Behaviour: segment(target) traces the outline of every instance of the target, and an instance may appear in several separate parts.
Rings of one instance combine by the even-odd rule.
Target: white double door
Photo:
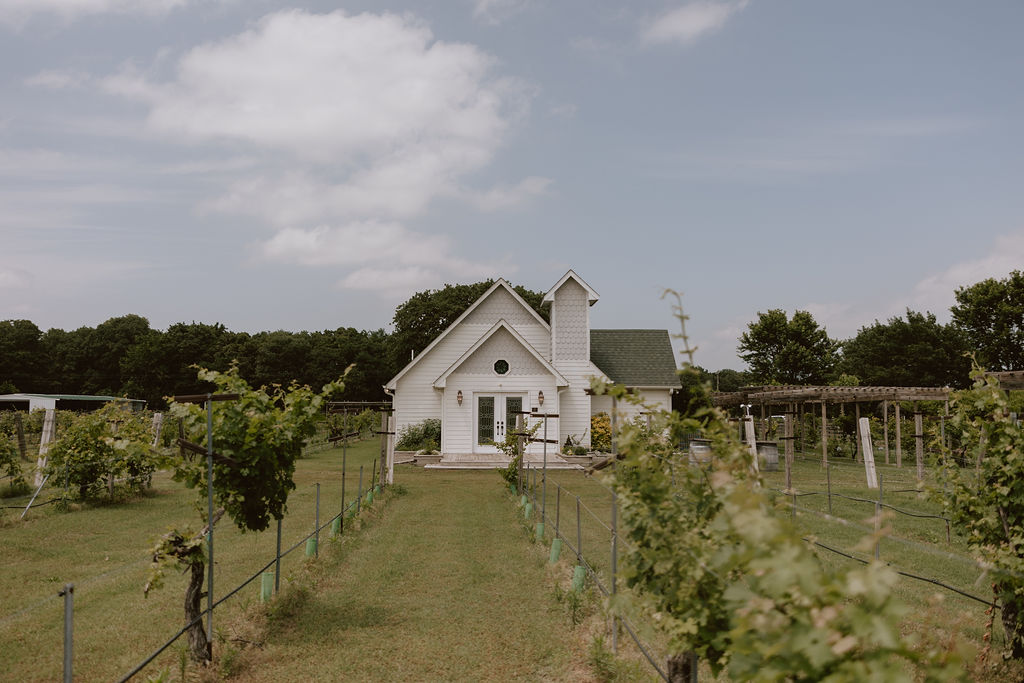
[[[518,413],[523,410],[526,393],[477,393],[475,397],[475,427],[474,452],[483,453],[493,453],[498,451],[497,445],[505,440],[508,431],[514,430]]]

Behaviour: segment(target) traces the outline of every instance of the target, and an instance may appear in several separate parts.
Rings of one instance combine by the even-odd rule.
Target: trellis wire
[[[556,500],[560,501],[561,494],[563,490],[575,499],[577,512],[576,521],[577,531],[575,544],[563,533],[559,525],[560,519],[560,504],[556,506],[555,537],[561,540],[576,557],[578,561],[603,596],[608,597],[613,593],[602,581],[600,575],[582,551],[581,511],[585,510],[589,516],[611,535],[612,552],[617,552],[615,542],[618,537],[617,531],[608,525],[575,494],[564,487],[558,482],[554,481],[556,488]],[[651,653],[649,647],[644,644],[636,633],[635,627],[625,618],[618,615],[618,619],[645,658],[663,680],[668,681],[667,674]],[[534,502],[534,509],[537,510],[536,467],[528,467],[535,479],[529,489]],[[541,511],[543,521],[546,525],[551,520]]]

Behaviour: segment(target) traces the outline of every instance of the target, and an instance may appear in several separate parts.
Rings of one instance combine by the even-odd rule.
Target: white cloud
[[[308,230],[293,228],[285,228],[259,247],[260,256],[266,260],[312,266],[361,266],[341,280],[339,284],[342,288],[374,290],[387,295],[440,284],[448,279],[484,278],[492,275],[499,266],[495,264],[461,259],[452,255],[452,246],[446,237],[430,235],[410,230],[397,223],[367,221],[338,226],[321,226]],[[514,268],[502,267],[503,272],[512,272]]]
[[[109,13],[154,15],[159,16],[197,0],[0,0],[0,22],[19,27],[33,15],[44,14],[53,15],[65,20],[69,20],[88,15]]]
[[[950,320],[950,309],[955,303],[955,289],[974,284],[988,278],[1003,279],[1012,271],[1024,269],[1024,230],[1018,233],[1004,235],[997,238],[988,253],[978,258],[956,263],[941,271],[922,278],[908,292],[888,292],[883,296],[853,301],[810,302],[794,307],[810,312],[818,323],[825,327],[832,338],[843,339],[854,337],[861,328],[872,324],[876,320],[884,322],[891,318],[904,316],[907,308],[920,312],[932,312],[941,323]],[[738,338],[737,326],[732,325],[718,331],[717,337],[724,339]]]
[[[483,192],[465,192],[462,194],[482,211],[498,211],[522,205],[535,198],[546,195],[553,181],[547,178],[531,176],[514,185],[499,185]]]
[[[262,245],[262,254],[266,259],[310,265],[351,265],[377,261],[408,265],[424,264],[444,258],[449,246],[444,238],[418,234],[397,223],[386,223],[367,221],[335,227],[321,226],[309,230],[289,228],[280,231],[271,239]]]
[[[757,125],[746,135],[737,134],[724,141],[698,141],[679,151],[668,150],[647,154],[634,165],[654,174],[678,179],[707,178],[777,183],[798,180],[810,176],[856,172],[890,163],[909,150],[921,149],[924,144],[934,145],[933,140],[952,139],[985,125],[984,120],[965,117],[924,115],[907,117],[870,117],[829,121],[799,121],[777,126]]]
[[[701,0],[668,11],[648,21],[641,31],[641,42],[648,44],[680,43],[689,44],[706,34],[720,29],[730,17],[748,5],[748,0],[736,0],[728,2],[713,2]]]
[[[131,69],[103,81],[107,90],[149,104],[148,126],[161,134],[193,141],[213,141],[256,148],[283,157],[278,164],[291,169],[285,174],[264,171],[236,181],[225,195],[207,204],[217,210],[267,216],[276,224],[325,219],[408,218],[422,213],[434,197],[461,194],[461,178],[489,164],[513,123],[524,115],[532,92],[524,83],[491,75],[495,60],[474,46],[435,40],[427,27],[411,15],[284,12],[268,15],[250,30],[220,42],[196,47],[179,60],[174,80],[160,83]]]
[[[462,277],[484,273],[484,267],[459,260],[450,240],[411,231],[401,223],[424,215],[433,200],[447,196],[486,210],[507,208],[544,194],[550,180],[533,176],[481,192],[469,189],[468,177],[490,163],[515,124],[526,115],[534,90],[525,83],[493,74],[496,61],[474,45],[436,40],[427,26],[411,14],[315,14],[291,9],[267,15],[241,34],[193,48],[178,60],[171,80],[161,80],[130,67],[102,82],[107,91],[148,105],[148,129],[166,138],[224,146],[235,157],[259,159],[251,170],[240,169],[223,193],[205,203],[203,209],[252,216],[278,228],[273,237],[256,248],[264,259],[310,266],[358,266],[386,269],[392,282],[407,277],[418,281],[457,271]],[[360,277],[342,281],[345,287],[370,279],[364,269]]]
[[[475,20],[488,25],[497,25],[525,9],[531,4],[531,0],[473,0],[473,16]]]
[[[436,269],[429,266],[413,266],[397,270],[385,267],[369,267],[361,268],[347,275],[339,284],[342,288],[360,291],[370,291],[388,298],[407,298],[410,292],[439,287],[445,280],[445,276]]]
[[[948,313],[949,308],[955,303],[955,290],[961,287],[968,286],[989,278],[1003,279],[1007,277],[1011,271],[1024,269],[1024,229],[1020,232],[997,237],[991,250],[985,255],[979,258],[955,264],[943,271],[927,277],[918,282],[914,288],[907,305],[916,310],[929,310],[938,314]]]
[[[30,86],[54,90],[78,89],[88,84],[91,79],[89,75],[83,72],[74,70],[43,70],[25,79],[25,83]]]
[[[22,269],[10,267],[5,267],[0,264],[0,290],[4,290],[23,289],[28,287],[32,280],[31,273]]]
[[[552,106],[549,111],[552,116],[566,119],[570,119],[574,118],[578,110],[577,104],[569,103],[564,104],[560,104]]]
[[[347,15],[339,11],[328,14],[285,11],[265,16],[254,28],[231,38],[191,49],[178,63],[175,80],[159,84],[130,71],[105,80],[106,89],[150,104],[149,125],[157,131],[198,141],[211,140],[239,141],[285,152],[303,160],[340,166],[376,167],[430,158],[454,172],[477,168],[489,160],[515,116],[525,109],[525,88],[510,80],[489,76],[495,60],[473,45],[435,41],[429,29],[412,15]]]

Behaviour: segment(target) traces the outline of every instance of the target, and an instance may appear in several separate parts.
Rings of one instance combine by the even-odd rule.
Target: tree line
[[[702,371],[711,379],[713,388],[731,392],[744,384],[849,384],[871,386],[948,386],[961,389],[970,386],[971,356],[986,370],[1024,370],[1024,272],[1014,271],[1004,279],[991,278],[956,290],[949,324],[938,323],[934,313],[913,311],[862,327],[854,337],[843,341],[830,338],[809,312],[797,310],[791,317],[779,308],[760,313],[739,338],[738,355],[750,365],[748,373],[722,372],[720,376]]]
[[[393,333],[347,327],[311,332],[269,331],[253,333],[232,331],[219,323],[178,322],[163,330],[152,328],[146,317],[134,314],[115,317],[97,325],[68,331],[56,328],[43,331],[30,320],[0,320],[0,394],[20,392],[126,396],[146,400],[150,409],[164,409],[167,396],[207,392],[213,386],[198,380],[195,365],[224,372],[235,362],[240,376],[253,386],[289,385],[293,381],[316,388],[338,379],[349,365],[355,365],[346,378],[343,400],[383,400],[383,385],[410,360],[410,352],[419,353],[494,283],[490,280],[468,285],[447,285],[441,289],[418,292],[395,309]],[[539,312],[542,293],[516,286],[515,290]]]
[[[237,362],[240,376],[254,386],[289,385],[293,380],[316,388],[338,378],[350,364],[355,366],[346,379],[345,400],[382,400],[382,386],[494,284],[491,280],[418,292],[395,309],[392,332],[345,327],[313,332],[272,331],[253,333],[231,331],[219,323],[178,322],[163,330],[153,329],[145,317],[133,314],[112,318],[94,327],[42,330],[29,320],[0,320],[0,393],[21,392],[120,395],[147,400],[150,408],[161,409],[167,396],[207,391],[209,387],[197,380],[194,365],[224,371]],[[698,379],[710,381],[714,390],[733,391],[746,384],[812,384],[853,383],[872,386],[969,386],[970,353],[988,370],[1024,369],[1024,273],[1015,270],[1006,279],[988,279],[956,290],[951,323],[940,324],[933,313],[907,310],[905,315],[862,327],[855,337],[841,341],[830,338],[809,312],[797,311],[791,316],[778,308],[760,313],[739,339],[739,355],[750,366],[748,370],[724,369],[713,373],[698,367]],[[516,291],[546,319],[547,311],[541,307],[542,293],[516,286]]]

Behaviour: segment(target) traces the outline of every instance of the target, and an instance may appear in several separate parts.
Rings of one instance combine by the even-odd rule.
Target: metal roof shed
[[[98,408],[102,404],[113,401],[129,401],[135,411],[145,409],[146,401],[139,399],[130,399],[125,397],[63,394],[16,393],[14,394],[0,395],[0,405],[7,409],[26,409],[30,411],[38,409],[53,409],[58,407],[69,410],[90,410]]]

